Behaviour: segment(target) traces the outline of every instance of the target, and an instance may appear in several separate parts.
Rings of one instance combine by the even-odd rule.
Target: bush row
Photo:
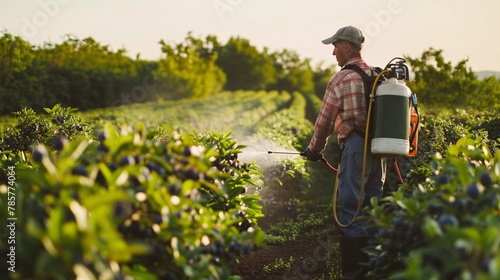
[[[497,279],[500,275],[499,233],[500,225],[500,185],[500,152],[493,156],[484,140],[480,137],[465,136],[449,147],[444,154],[437,153],[428,166],[427,179],[418,183],[406,184],[380,201],[372,201],[374,208],[370,212],[370,217],[380,229],[376,243],[369,252],[373,256],[371,264],[371,275],[378,279]]]
[[[6,256],[15,245],[15,272],[7,274],[10,279],[123,279],[128,277],[146,279],[201,279],[212,278],[225,279],[229,277],[229,262],[259,246],[264,236],[256,222],[262,214],[258,195],[244,195],[247,185],[258,184],[261,176],[257,166],[240,162],[237,157],[242,148],[228,134],[206,133],[181,133],[165,127],[160,131],[148,131],[139,124],[134,129],[125,126],[120,131],[110,124],[94,139],[85,138],[62,142],[54,147],[38,144],[33,151],[20,154],[2,152],[2,172],[16,177],[16,184],[1,186],[1,204],[12,206],[16,213],[9,213],[6,206],[0,210],[1,219],[16,216],[15,244],[8,244],[6,238],[0,241],[0,253]],[[6,199],[12,193],[16,198],[15,202]],[[7,263],[3,262],[0,269],[7,271]]]

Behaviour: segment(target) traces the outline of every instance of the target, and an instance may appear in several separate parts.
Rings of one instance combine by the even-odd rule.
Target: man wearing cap
[[[367,226],[366,221],[362,219],[363,211],[358,214],[358,218],[354,220],[358,206],[361,184],[364,144],[364,136],[367,120],[367,107],[364,90],[364,84],[361,75],[350,69],[345,69],[334,74],[327,85],[321,108],[315,123],[314,134],[304,154],[308,160],[317,161],[323,158],[322,154],[326,147],[328,139],[334,130],[338,135],[338,141],[342,148],[338,179],[339,189],[340,209],[339,220],[342,225],[340,242],[341,246],[342,268],[345,279],[363,279],[367,269],[359,263],[368,262],[368,257],[361,249],[367,245],[367,239],[374,236],[374,229]],[[351,26],[341,27],[333,36],[321,41],[327,45],[333,44],[333,53],[340,67],[352,64],[357,65],[369,75],[372,75],[372,68],[361,58],[361,52],[365,38],[358,28]],[[366,161],[364,192],[362,207],[369,206],[371,197],[381,197],[384,182],[386,165],[385,160],[374,156],[368,150]]]

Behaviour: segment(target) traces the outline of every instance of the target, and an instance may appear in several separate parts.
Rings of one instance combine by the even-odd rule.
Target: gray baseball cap
[[[332,44],[337,41],[340,40],[345,40],[351,42],[355,44],[360,45],[365,41],[365,37],[363,35],[361,30],[355,27],[351,26],[346,26],[341,28],[334,34],[334,35],[326,39],[322,40],[323,43],[329,45],[327,44]]]

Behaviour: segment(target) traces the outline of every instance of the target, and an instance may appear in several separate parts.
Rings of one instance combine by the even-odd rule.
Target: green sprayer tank
[[[411,90],[405,84],[404,80],[398,80],[395,78],[390,78],[378,86],[372,106],[371,125],[372,126],[371,133],[372,137],[371,144],[371,153],[386,157],[404,156],[409,154],[410,112],[410,102]]]

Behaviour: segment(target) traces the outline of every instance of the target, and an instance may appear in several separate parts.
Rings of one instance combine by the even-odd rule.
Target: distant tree
[[[51,107],[60,102],[64,106],[76,107],[82,110],[110,106],[117,100],[124,91],[142,83],[143,77],[138,75],[138,69],[145,64],[140,61],[135,61],[126,56],[126,50],[111,51],[108,46],[100,44],[90,37],[81,40],[69,35],[61,44],[46,43],[40,46],[34,46],[20,38],[4,32],[0,40],[0,114],[5,115],[27,107],[39,112],[46,107]]]
[[[426,104],[433,105],[456,107],[466,107],[474,96],[476,88],[479,84],[479,80],[472,70],[466,66],[467,59],[462,60],[454,66],[450,62],[446,62],[442,54],[444,51],[431,48],[423,52],[421,58],[414,58],[406,57],[415,75],[414,81],[410,85],[413,91],[417,93],[419,99]]]
[[[315,86],[313,79],[314,79],[314,74],[310,64],[310,59],[301,59],[299,55],[294,51],[283,49],[282,51],[276,52],[271,55],[274,62],[276,77],[276,82],[270,86],[270,89],[284,90],[290,92],[297,91],[305,93],[306,92],[310,93],[314,92]]]
[[[224,89],[232,91],[241,89],[246,90],[265,90],[271,84],[275,83],[276,79],[272,58],[268,53],[268,51],[265,47],[260,53],[255,46],[251,45],[248,40],[238,37],[231,37],[225,45],[222,45],[217,48],[219,55],[216,64],[223,70],[227,77],[227,82]]]
[[[334,65],[326,66],[325,68],[321,63],[316,65],[313,71],[313,79],[315,91],[315,94],[322,99],[324,95],[328,82],[335,72],[334,68],[335,69]]]
[[[8,33],[4,32],[0,38],[0,114],[7,114],[19,110],[24,106],[30,105],[29,101],[32,97],[30,95],[34,89],[32,86],[36,86],[39,82],[37,77],[28,77],[26,72],[32,65],[35,54],[34,47],[19,36],[14,36]]]
[[[218,53],[213,50],[214,37],[208,37],[205,42],[189,34],[183,43],[175,44],[169,44],[162,40],[160,42],[162,52],[165,54],[165,58],[159,61],[158,68],[154,73],[155,79],[163,81],[157,91],[159,95],[167,99],[177,99],[209,96],[221,90],[226,80],[225,74],[216,64]]]
[[[489,76],[491,77],[486,78],[480,82],[474,93],[472,98],[470,98],[470,106],[477,109],[482,110],[486,108],[500,110],[500,79],[493,76]]]
[[[47,96],[53,96],[54,102],[82,109],[87,109],[111,106],[116,99],[120,98],[120,94],[139,82],[137,78],[137,63],[127,56],[125,48],[113,51],[106,45],[102,45],[90,37],[81,40],[69,35],[62,44],[46,44],[37,51],[37,62],[41,65],[45,65],[47,77],[45,87]]]

